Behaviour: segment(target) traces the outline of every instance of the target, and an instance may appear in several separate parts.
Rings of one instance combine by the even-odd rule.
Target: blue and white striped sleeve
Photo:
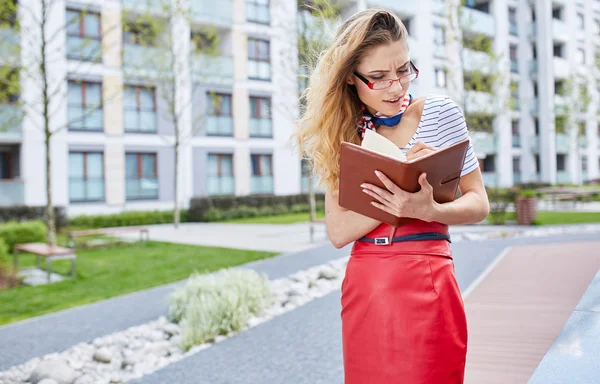
[[[450,97],[446,97],[444,101],[440,106],[438,118],[438,134],[437,143],[438,148],[442,148],[447,147],[468,138],[469,140],[469,146],[467,151],[463,168],[461,174],[463,176],[475,170],[479,167],[479,163],[475,155],[464,116],[460,108]]]

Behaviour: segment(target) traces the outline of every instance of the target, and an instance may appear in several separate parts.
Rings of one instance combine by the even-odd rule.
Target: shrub
[[[45,220],[46,214],[46,206],[9,206],[7,207],[0,207],[0,223],[10,222],[15,221],[19,222],[26,221],[30,221]],[[68,221],[64,207],[55,207],[55,216],[57,229],[66,227]]]
[[[169,298],[169,319],[180,324],[182,331],[181,347],[186,351],[193,346],[212,341],[219,335],[224,335],[242,328],[252,316],[259,316],[265,308],[274,302],[274,297],[269,285],[267,277],[251,270],[233,269],[226,269],[210,275],[193,274],[188,280],[185,286],[173,292]]]
[[[516,189],[488,188],[487,192],[490,203],[489,221],[493,224],[504,224],[508,217],[507,218],[508,209],[515,201],[518,190]]]
[[[0,239],[3,239],[6,244],[9,252],[12,252],[14,245],[22,243],[37,242],[47,242],[47,232],[46,225],[40,221],[30,221],[28,222],[8,222],[0,225]]]
[[[127,211],[122,213],[102,215],[83,215],[74,217],[69,220],[69,226],[80,228],[100,228],[126,226],[146,225],[157,224],[167,224],[173,222],[173,211]],[[180,222],[186,222],[188,218],[188,210],[181,210]]]
[[[9,251],[8,247],[4,239],[0,238],[0,269],[3,265],[7,265],[10,262]]]

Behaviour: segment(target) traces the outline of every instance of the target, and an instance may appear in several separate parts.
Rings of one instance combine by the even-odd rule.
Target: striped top
[[[415,133],[407,145],[402,149],[407,150],[415,144],[420,141],[425,144],[439,148],[444,148],[463,140],[469,138],[470,142],[466,155],[464,165],[461,174],[463,176],[475,170],[479,167],[479,163],[474,153],[467,127],[463,114],[460,108],[450,97],[442,95],[428,95],[424,105],[421,119]]]

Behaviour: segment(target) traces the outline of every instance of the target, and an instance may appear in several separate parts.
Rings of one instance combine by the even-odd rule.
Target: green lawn
[[[600,212],[564,212],[542,211],[537,212],[537,219],[540,225],[570,224],[589,223],[600,223]]]
[[[185,279],[194,271],[207,272],[216,270],[274,256],[276,253],[227,249],[214,247],[204,247],[156,242],[149,242],[145,244],[135,244],[109,247],[104,249],[77,250],[77,278],[38,287],[24,286],[12,289],[0,290],[0,324],[4,324],[129,293],[148,288]],[[67,275],[70,267],[70,261],[59,261],[51,264],[54,271]],[[34,256],[22,255],[20,259],[20,266],[34,265]]]
[[[223,222],[232,223],[259,224],[288,224],[306,222],[310,221],[310,217],[308,213],[293,213],[289,214],[270,216],[236,219],[228,220]],[[324,212],[317,212],[317,218],[321,219],[325,217]]]

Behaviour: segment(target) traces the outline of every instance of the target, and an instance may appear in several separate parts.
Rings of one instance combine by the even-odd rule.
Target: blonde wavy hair
[[[379,9],[369,9],[353,15],[338,28],[332,45],[320,54],[310,77],[309,85],[302,95],[305,106],[305,110],[298,122],[294,135],[301,154],[312,164],[312,169],[320,178],[319,184],[332,191],[337,191],[339,187],[338,181],[340,150],[342,141],[360,144],[361,139],[357,133],[356,121],[363,107],[354,87],[347,82],[362,58],[373,47],[407,39],[408,33],[400,18],[393,13]]]

